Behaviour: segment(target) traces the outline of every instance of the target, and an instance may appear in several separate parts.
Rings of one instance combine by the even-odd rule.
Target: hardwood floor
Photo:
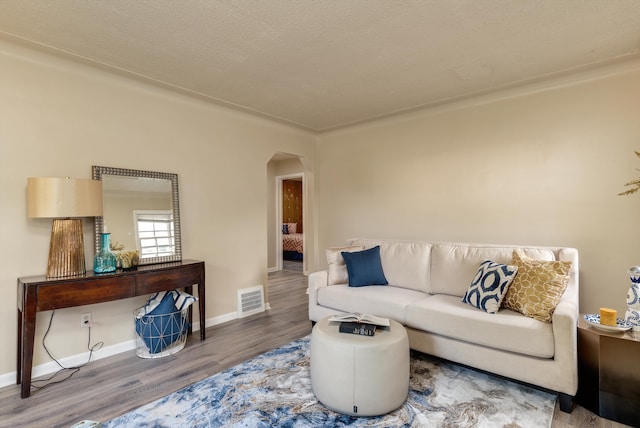
[[[269,298],[271,309],[267,312],[221,324],[207,329],[207,339],[201,343],[197,335],[190,337],[184,350],[172,356],[153,360],[139,358],[131,351],[93,362],[65,382],[36,391],[28,399],[21,399],[18,385],[0,388],[0,427],[69,427],[82,419],[105,421],[216,373],[254,356],[309,334],[311,330],[307,309],[306,278],[298,272],[284,270],[269,274]],[[599,417],[577,405],[571,414],[562,413],[556,404],[552,428],[581,427],[616,428],[626,426]]]

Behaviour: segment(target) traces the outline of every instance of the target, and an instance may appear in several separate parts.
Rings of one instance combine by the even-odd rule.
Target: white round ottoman
[[[409,385],[409,346],[407,334],[403,326],[392,320],[389,328],[378,327],[373,337],[339,332],[339,322],[330,322],[325,317],[313,327],[311,341],[311,379],[313,392],[320,402],[332,410],[349,415],[362,416],[382,415],[400,407],[407,398]]]

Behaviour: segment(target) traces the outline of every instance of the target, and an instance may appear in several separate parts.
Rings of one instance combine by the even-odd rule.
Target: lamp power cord
[[[91,362],[93,354],[104,346],[104,342],[100,341],[91,346],[91,324],[88,325],[88,335],[87,348],[89,352],[88,360],[84,363],[73,367],[66,367],[57,359],[53,355],[46,344],[46,339],[51,329],[56,310],[54,309],[51,314],[47,329],[42,340],[42,344],[47,354],[47,355],[61,368],[48,378],[36,380],[32,381],[32,388],[37,389],[42,389],[48,386],[63,382],[70,378],[82,368]],[[63,373],[68,373],[64,378],[54,380],[56,377]]]

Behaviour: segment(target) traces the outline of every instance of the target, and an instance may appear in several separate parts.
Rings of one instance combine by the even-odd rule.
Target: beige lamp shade
[[[97,180],[64,178],[39,178],[29,177],[27,183],[27,195],[28,217],[33,218],[57,218],[102,216],[103,211],[102,198],[102,182]]]
[[[54,218],[52,228],[46,278],[59,278],[81,276],[86,273],[84,251],[82,220],[76,217],[83,217],[102,216],[102,182],[98,180],[62,178],[37,178],[29,177],[27,183],[27,194],[28,218]]]

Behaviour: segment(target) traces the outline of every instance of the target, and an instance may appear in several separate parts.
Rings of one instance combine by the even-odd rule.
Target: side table
[[[619,333],[603,331],[592,326],[586,322],[581,314],[579,319],[577,336],[578,348],[578,365],[579,385],[575,400],[579,404],[602,417],[633,426],[640,426],[640,332],[627,331]]]
[[[84,276],[58,279],[48,279],[43,276],[38,276],[18,278],[17,345],[17,384],[21,384],[21,398],[30,397],[36,320],[36,312],[107,302],[179,288],[184,288],[189,294],[193,294],[193,286],[197,284],[199,301],[200,339],[205,340],[205,269],[203,261],[193,260],[183,260],[178,262],[139,266],[137,270],[97,275],[90,270]],[[190,306],[188,318],[192,322],[192,308]],[[190,327],[188,333],[192,332]]]

